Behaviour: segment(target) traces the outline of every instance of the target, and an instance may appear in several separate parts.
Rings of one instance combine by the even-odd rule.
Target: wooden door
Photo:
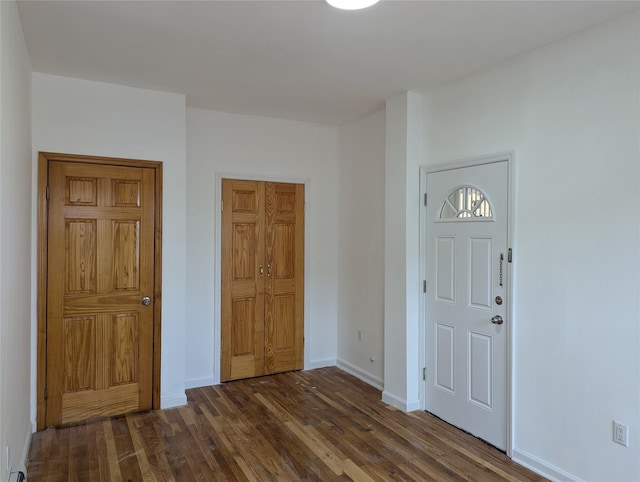
[[[426,383],[426,409],[450,423],[463,429],[503,450],[506,446],[507,407],[506,403],[508,304],[507,292],[508,184],[508,160],[486,164],[427,173],[427,188],[429,203],[427,207],[427,331],[428,375]]]
[[[221,267],[222,291],[222,331],[221,342],[222,362],[221,379],[225,381],[262,375],[264,363],[264,217],[264,182],[223,180],[222,187],[223,210],[222,215],[222,263]]]
[[[57,425],[102,416],[107,416],[152,408],[152,394],[154,319],[154,238],[155,169],[71,162],[49,162],[49,183],[46,339],[46,425]],[[148,306],[143,303],[143,297],[150,297]]]
[[[265,286],[265,374],[270,374],[303,369],[303,341],[304,319],[303,291],[304,261],[304,184],[266,183],[266,260],[267,266]]]
[[[221,379],[225,381],[299,369],[303,368],[303,339],[304,317],[303,291],[304,267],[304,185],[224,179],[222,183],[222,311],[221,356],[222,360]]]

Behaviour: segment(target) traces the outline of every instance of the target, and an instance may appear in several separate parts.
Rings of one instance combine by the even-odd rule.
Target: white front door
[[[507,363],[507,320],[508,206],[508,160],[497,162],[427,173],[426,267],[427,279],[426,314],[427,371],[426,388],[426,410],[501,449],[506,450],[507,410],[506,399]]]

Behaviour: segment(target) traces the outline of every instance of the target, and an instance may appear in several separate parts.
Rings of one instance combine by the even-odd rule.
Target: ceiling
[[[19,1],[18,6],[34,71],[184,94],[190,107],[338,125],[354,120],[380,109],[387,98],[407,90],[423,91],[465,76],[639,8],[640,1],[413,1],[385,0],[363,11],[339,11],[321,0],[249,1],[47,1]]]

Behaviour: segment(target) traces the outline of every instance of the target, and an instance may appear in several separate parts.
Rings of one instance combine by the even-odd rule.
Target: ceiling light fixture
[[[336,8],[347,10],[354,10],[366,8],[378,3],[379,0],[326,0],[328,4]]]

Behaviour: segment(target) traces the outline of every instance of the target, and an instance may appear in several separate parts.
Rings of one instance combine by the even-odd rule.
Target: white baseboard
[[[190,379],[185,381],[185,389],[197,388],[207,386],[216,385],[214,377],[203,377],[205,378]]]
[[[410,412],[422,409],[421,408],[420,400],[414,400],[406,403],[406,412]]]
[[[338,358],[336,364],[337,367],[350,374],[358,378],[364,382],[381,391],[384,389],[384,383],[382,379],[344,360]]]
[[[512,460],[517,463],[553,481],[585,482],[583,480],[576,476],[567,472],[562,469],[551,464],[523,450],[516,448],[514,448],[512,452]]]
[[[334,358],[332,359],[321,359],[309,361],[308,365],[304,367],[305,370],[309,370],[318,368],[322,368],[327,367],[336,366],[336,359]]]
[[[405,412],[409,412],[414,411],[420,409],[420,401],[418,400],[408,402],[392,394],[387,391],[383,391],[382,396],[382,401],[388,404]]]
[[[185,389],[197,388],[207,386],[216,385],[220,382],[216,382],[215,378],[213,377],[208,377],[189,379],[185,381]],[[333,366],[336,366],[336,359],[320,359],[318,360],[310,361],[308,365],[303,369],[308,370]],[[162,408],[167,408],[163,402]]]
[[[170,397],[161,397],[161,409],[165,409],[178,407],[183,406],[187,404],[187,399],[186,394],[179,395]]]

